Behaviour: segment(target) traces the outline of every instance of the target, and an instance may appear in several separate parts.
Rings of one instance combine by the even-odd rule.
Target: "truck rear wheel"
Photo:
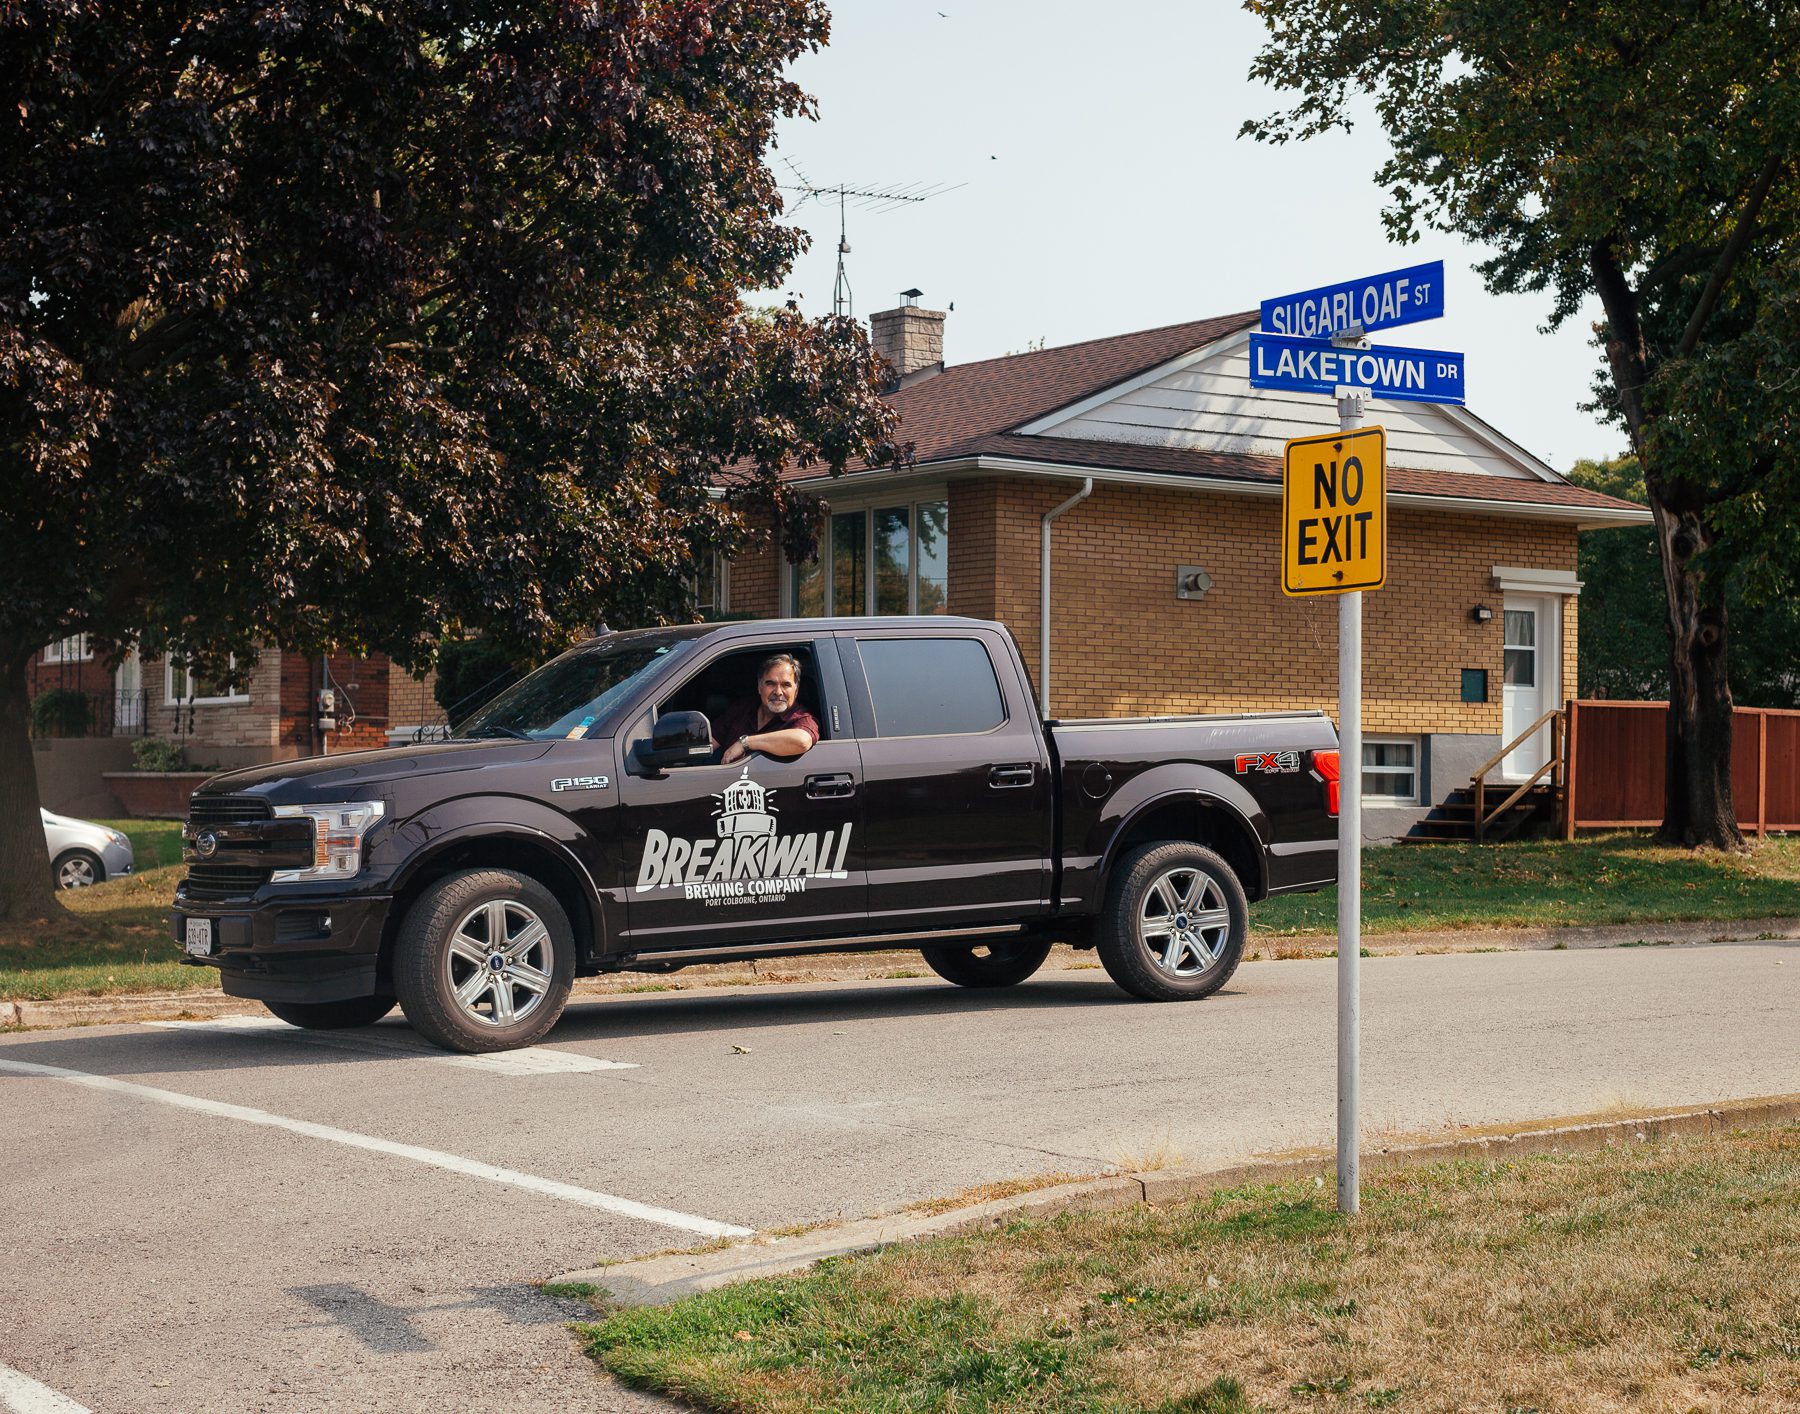
[[[532,1045],[550,1029],[561,1014],[574,977],[573,934],[565,912],[550,891],[533,878],[510,870],[487,869],[451,874],[428,888],[409,909],[399,931],[393,977],[406,1018],[420,1034],[449,1050],[475,1054]]]
[[[1101,962],[1115,983],[1135,997],[1159,1002],[1202,998],[1221,988],[1240,962],[1248,930],[1248,907],[1242,885],[1229,865],[1214,851],[1192,843],[1175,841],[1146,845],[1125,855],[1114,874],[1098,947]]]
[[[1048,940],[1021,938],[970,946],[936,946],[922,949],[924,960],[938,975],[960,986],[972,988],[997,988],[1015,985],[1027,979],[1041,967],[1052,945]]]
[[[265,1008],[280,1020],[302,1029],[348,1029],[372,1024],[388,1014],[396,1003],[392,997],[369,996],[321,1003],[305,1003],[264,1001]]]

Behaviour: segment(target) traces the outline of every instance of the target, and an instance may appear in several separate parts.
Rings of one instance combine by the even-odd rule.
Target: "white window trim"
[[[832,503],[819,543],[819,566],[830,581],[832,520],[841,515],[863,514],[865,548],[872,555],[873,533],[872,512],[905,504],[909,513],[908,615],[918,615],[919,556],[917,552],[917,507],[950,500],[946,483],[936,483],[881,495],[868,493]],[[826,612],[820,617],[874,616],[875,577],[871,569],[866,580],[863,606],[848,611],[835,603],[834,586],[826,582]],[[778,591],[781,617],[794,617],[795,567],[778,548],[780,570]],[[946,559],[946,595],[948,590],[948,563]]]
[[[84,661],[91,661],[94,656],[88,635],[82,633],[65,637],[46,646],[43,661],[47,663],[62,663]],[[71,644],[77,645],[77,651],[72,654],[66,651]]]
[[[1406,745],[1413,749],[1413,763],[1411,769],[1413,788],[1410,796],[1364,793],[1362,799],[1365,804],[1399,806],[1416,805],[1420,802],[1423,748],[1421,738],[1415,736],[1395,735],[1365,735],[1361,738],[1364,746],[1383,744]],[[1371,768],[1366,765],[1361,766],[1362,778],[1366,781]]]
[[[176,678],[178,672],[188,679],[188,686],[192,686],[192,680],[186,669],[177,669],[173,659],[165,659],[165,691],[164,706],[235,705],[247,704],[251,699],[247,690],[229,695],[191,698],[176,695]],[[235,669],[236,658],[234,653],[229,659],[230,666]]]

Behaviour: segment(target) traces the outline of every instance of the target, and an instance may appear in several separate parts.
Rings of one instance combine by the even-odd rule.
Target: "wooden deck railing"
[[[1552,784],[1560,791],[1564,783],[1564,766],[1565,718],[1562,709],[1552,709],[1519,734],[1473,774],[1472,781],[1475,796],[1474,835],[1477,842],[1484,842],[1488,826],[1507,811],[1547,774],[1552,774]],[[1496,769],[1505,758],[1547,724],[1551,724],[1552,747],[1548,759],[1532,776],[1517,786],[1507,798],[1490,812],[1486,809],[1487,775]]]

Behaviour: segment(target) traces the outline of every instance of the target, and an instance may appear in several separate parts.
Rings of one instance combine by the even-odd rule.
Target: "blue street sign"
[[[1327,340],[1288,338],[1253,333],[1250,337],[1250,384],[1257,388],[1331,394],[1340,386],[1365,387],[1376,397],[1393,400],[1462,404],[1465,400],[1463,353],[1382,346],[1362,350],[1335,346]]]
[[[1261,302],[1261,332],[1303,338],[1328,338],[1356,323],[1366,332],[1444,316],[1443,262],[1437,261],[1276,298]]]

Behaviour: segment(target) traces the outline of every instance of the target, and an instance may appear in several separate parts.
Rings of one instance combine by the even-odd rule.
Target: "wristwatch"
[[[748,750],[749,734],[742,734],[738,739],[738,744]]]

